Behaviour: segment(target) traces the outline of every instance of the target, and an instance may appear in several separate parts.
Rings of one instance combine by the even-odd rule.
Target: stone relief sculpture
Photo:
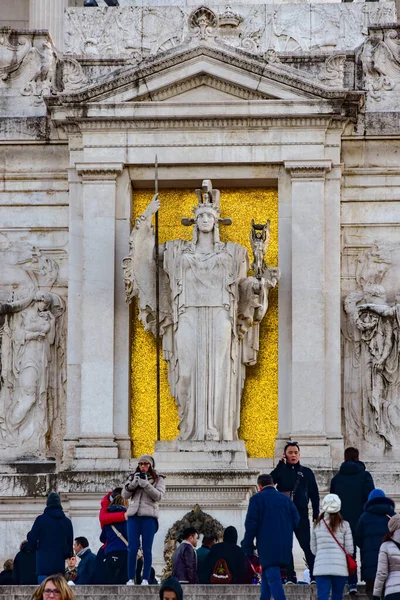
[[[378,109],[381,110],[384,102],[386,108],[395,108],[397,104],[396,98],[387,93],[395,88],[395,82],[398,78],[400,73],[400,40],[396,29],[378,31],[376,29],[362,46],[358,55],[358,60],[361,62],[364,80],[361,84],[369,93],[368,96],[369,102],[373,105],[379,103]]]
[[[396,276],[397,262],[400,257],[400,246],[376,242],[373,247],[360,253],[357,260],[356,279],[359,288],[347,295],[344,301],[345,320],[343,329],[344,343],[344,408],[347,442],[357,444],[362,440],[383,451],[397,448],[400,430],[400,295],[395,291],[400,282]],[[391,301],[387,301],[390,293]]]
[[[181,220],[184,225],[193,225],[193,241],[188,242],[178,239],[160,245],[160,329],[164,359],[168,361],[170,390],[177,403],[180,423],[179,440],[216,441],[230,441],[238,439],[237,431],[240,424],[240,400],[246,376],[246,366],[256,364],[259,340],[259,324],[267,311],[269,289],[275,286],[280,276],[279,269],[266,267],[264,255],[268,242],[269,224],[262,226],[254,225],[252,237],[255,257],[255,276],[248,276],[249,262],[246,248],[233,242],[221,243],[218,226],[230,224],[230,220],[220,218],[220,190],[213,190],[210,181],[204,180],[202,190],[197,190],[198,204],[194,209],[194,218]],[[122,261],[127,301],[131,302],[134,296],[138,296],[140,319],[147,330],[155,332],[156,282],[156,270],[154,258],[154,234],[151,222],[152,215],[158,211],[160,203],[156,194],[144,213],[137,220],[130,239],[130,255]]]
[[[15,35],[10,28],[0,29],[0,89],[5,98],[11,99],[11,105],[16,97],[21,103],[21,96],[26,97],[28,105],[35,107],[44,106],[44,96],[53,94],[59,91],[75,91],[88,81],[79,62],[71,57],[64,57],[58,54],[50,39],[46,33],[19,35]],[[6,104],[5,115],[10,109],[10,105]]]
[[[367,3],[339,3],[319,5],[307,3],[288,6],[284,4],[270,5],[243,3],[240,7],[222,3],[217,10],[212,10],[209,6],[200,4],[196,7],[130,6],[121,6],[107,12],[107,8],[93,8],[89,10],[67,9],[65,15],[65,53],[94,58],[107,57],[118,57],[139,61],[145,58],[186,44],[223,44],[255,54],[262,54],[271,49],[277,52],[289,52],[293,53],[314,51],[319,49],[324,51],[355,49],[366,40],[369,24],[391,23],[395,20],[393,4],[389,3],[377,7]]]
[[[65,305],[60,295],[48,290],[56,281],[59,270],[54,260],[46,258],[40,251],[25,244],[18,244],[1,251],[0,260],[2,266],[0,310],[1,377],[0,382],[0,446],[3,456],[14,458],[26,457],[45,458],[51,446],[51,431],[60,420],[61,400],[65,385],[65,368],[63,364],[65,356]]]

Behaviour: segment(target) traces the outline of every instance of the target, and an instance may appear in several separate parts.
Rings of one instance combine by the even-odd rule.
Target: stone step
[[[159,586],[107,586],[100,585],[96,586],[73,586],[74,595],[77,599],[112,600],[157,600],[159,596]],[[239,600],[258,599],[260,595],[260,586],[254,585],[183,585],[184,600],[220,600]],[[30,600],[36,586],[0,586],[0,600]],[[288,600],[316,600],[316,585],[285,585],[285,594]],[[360,587],[356,600],[367,600],[363,587]]]

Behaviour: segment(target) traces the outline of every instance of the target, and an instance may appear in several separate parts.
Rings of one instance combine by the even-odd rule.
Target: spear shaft
[[[161,406],[160,397],[160,355],[161,351],[160,336],[160,288],[159,255],[159,216],[158,211],[155,214],[155,240],[156,282],[156,406],[157,428],[157,440],[161,440],[160,424],[161,426],[160,419]],[[158,194],[158,160],[156,154],[155,161],[155,194]]]

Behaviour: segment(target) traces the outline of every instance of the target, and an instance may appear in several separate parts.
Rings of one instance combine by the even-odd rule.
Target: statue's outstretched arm
[[[357,310],[361,311],[365,311],[369,310],[381,316],[391,316],[395,315],[396,311],[396,307],[392,307],[388,305],[372,304],[362,304],[357,306]]]

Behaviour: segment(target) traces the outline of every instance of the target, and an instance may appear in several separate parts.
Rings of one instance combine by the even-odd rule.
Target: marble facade
[[[294,3],[236,2],[228,7],[221,3],[121,1],[120,8],[67,8],[65,0],[31,0],[31,30],[0,30],[0,163],[1,167],[0,288],[2,363],[1,397],[0,560],[16,550],[49,488],[58,487],[79,535],[86,535],[97,548],[97,513],[100,494],[118,483],[131,464],[129,423],[130,322],[120,265],[127,253],[131,226],[131,187],[153,186],[154,156],[158,154],[160,185],[195,187],[204,177],[233,186],[276,186],[279,197],[279,416],[276,457],[289,437],[301,443],[303,463],[315,467],[322,490],[341,459],[344,443],[358,443],[379,485],[398,498],[400,455],[397,415],[399,401],[398,332],[400,186],[399,141],[400,48],[395,4],[391,1],[370,3]],[[185,453],[175,448],[165,466],[169,491],[157,540],[157,566],[161,565],[162,538],[171,524],[197,502],[224,524],[235,523],[242,532],[244,511],[258,471],[271,468],[272,458],[252,459],[221,448],[213,466],[204,469],[198,455],[195,476]],[[360,312],[360,304],[386,304],[391,313],[384,317]],[[373,323],[370,340],[362,338],[360,320]],[[28,362],[17,374],[9,365],[17,355]],[[16,505],[21,520],[11,528],[9,518]],[[24,443],[33,423],[37,445]],[[36,379],[32,377],[31,359],[35,359]],[[163,458],[163,441],[157,449]]]

